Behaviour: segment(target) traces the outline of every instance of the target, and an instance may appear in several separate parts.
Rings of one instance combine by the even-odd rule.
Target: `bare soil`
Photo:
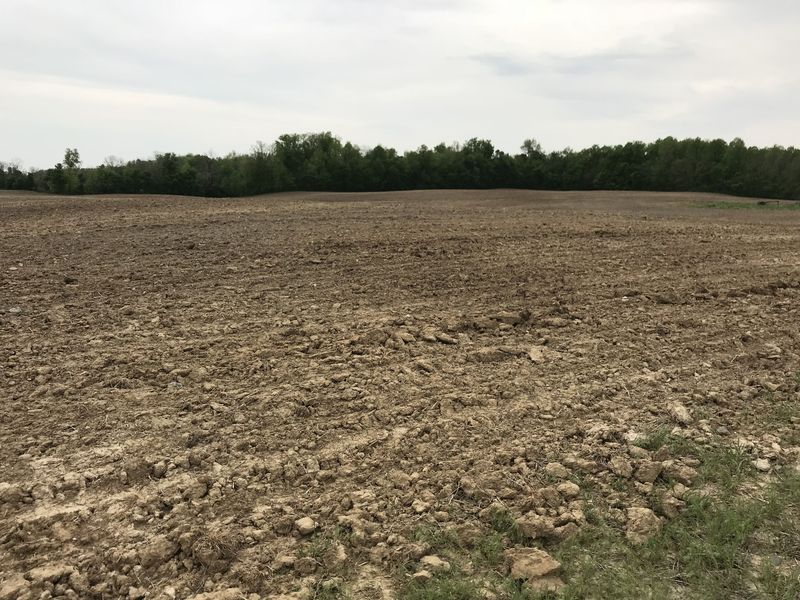
[[[761,470],[797,460],[797,419],[786,414],[764,419],[776,397],[797,403],[800,336],[800,211],[726,210],[699,207],[721,196],[642,193],[565,193],[498,190],[347,194],[290,194],[240,199],[0,195],[0,598],[253,598],[314,596],[334,576],[353,598],[395,597],[427,548],[413,536],[422,526],[452,530],[464,539],[487,528],[487,506],[547,518],[561,531],[543,536],[549,545],[583,525],[587,505],[565,482],[618,497],[606,509],[622,526],[647,495],[684,478],[691,488],[696,461],[679,456],[653,456],[630,445],[640,434],[667,426],[696,441],[721,435],[747,447]],[[656,461],[671,481],[635,475]],[[637,480],[626,492],[612,490],[613,476]],[[680,511],[679,492],[670,508]]]

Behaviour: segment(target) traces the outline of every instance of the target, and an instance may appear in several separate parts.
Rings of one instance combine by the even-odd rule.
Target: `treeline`
[[[444,188],[520,188],[566,190],[640,190],[713,192],[737,195],[800,200],[800,150],[792,147],[750,148],[740,141],[664,138],[652,143],[635,142],[613,146],[593,146],[580,151],[566,150],[546,153],[535,140],[525,140],[519,153],[511,155],[495,148],[490,141],[473,138],[462,144],[427,146],[401,154],[382,145],[366,150],[326,133],[281,135],[271,146],[258,142],[249,153],[224,156],[157,154],[153,159],[124,162],[113,158],[96,168],[82,168],[78,149],[67,149],[63,162],[49,169],[25,172],[13,165],[0,165],[0,189],[44,191],[61,194],[174,194],[218,197],[241,196],[284,191],[377,191]]]

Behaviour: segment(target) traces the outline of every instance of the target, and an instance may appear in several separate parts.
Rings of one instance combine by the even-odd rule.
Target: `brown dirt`
[[[781,438],[797,432],[797,420],[765,424],[757,415],[776,393],[798,400],[792,377],[800,368],[800,211],[702,209],[691,204],[719,196],[639,193],[558,193],[497,190],[362,194],[292,194],[233,200],[163,197],[60,197],[0,194],[0,597],[128,597],[266,597],[311,589],[326,576],[342,576],[354,595],[391,596],[396,567],[426,551],[408,540],[419,526],[456,527],[481,523],[480,510],[500,501],[514,514],[560,515],[561,524],[582,521],[563,514],[582,507],[567,488],[552,494],[561,463],[602,490],[611,459],[651,462],[639,452],[624,454],[634,434],[667,425],[700,439],[718,433],[741,439],[772,464],[797,457]],[[316,535],[303,537],[294,522],[305,516],[317,523]],[[332,549],[319,542],[337,537]]]

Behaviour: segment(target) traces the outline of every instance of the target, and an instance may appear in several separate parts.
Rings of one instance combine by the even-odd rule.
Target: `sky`
[[[752,145],[800,145],[800,34],[800,2],[789,0],[401,0],[163,0],[54,2],[50,0],[0,0],[0,160],[20,163],[23,168],[48,167],[63,159],[65,147],[77,147],[86,166],[101,164],[109,155],[127,160],[152,157],[155,152],[222,154],[248,151],[258,139],[270,143],[283,133],[326,131],[366,148],[381,144],[404,150],[479,137],[492,140],[499,149],[515,153],[525,138],[536,138],[547,151],[666,137],[741,138]]]

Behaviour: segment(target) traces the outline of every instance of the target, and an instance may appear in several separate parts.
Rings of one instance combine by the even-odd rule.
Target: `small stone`
[[[753,466],[760,472],[766,472],[770,471],[771,467],[769,461],[769,460],[763,458],[752,461]]]
[[[661,508],[664,515],[668,518],[673,519],[679,516],[680,512],[685,506],[685,502],[671,495],[667,495],[662,499]]]
[[[179,548],[178,544],[169,540],[163,535],[156,535],[138,550],[140,564],[145,568],[156,567],[161,565],[168,560],[178,552]]]
[[[569,470],[560,463],[556,462],[551,462],[546,465],[544,469],[547,474],[553,477],[561,479],[565,479],[569,478],[570,474]]]
[[[16,484],[11,484],[3,481],[0,485],[0,504],[6,503],[7,504],[16,504],[23,501],[24,494],[20,486]]]
[[[15,573],[17,574],[9,575],[0,585],[0,600],[14,600],[23,596],[29,590],[30,584],[21,574]]]
[[[577,484],[570,482],[563,482],[557,486],[557,490],[562,496],[568,499],[574,498],[578,496],[580,492],[580,488]]]
[[[420,561],[420,565],[426,569],[435,572],[446,571],[450,571],[450,563],[442,559],[436,555],[428,555],[421,558]]]
[[[159,479],[164,477],[167,471],[167,466],[166,462],[162,460],[154,464],[152,468],[154,478]]]
[[[695,469],[686,465],[676,463],[666,466],[665,472],[668,477],[686,486],[691,486],[693,482],[699,475]]]
[[[672,488],[671,492],[673,496],[681,500],[688,491],[687,486],[681,483],[676,483]]]
[[[573,522],[570,522],[562,526],[555,528],[552,536],[554,540],[563,541],[572,537],[576,535],[581,531],[577,524]]]
[[[565,587],[565,583],[558,577],[552,576],[548,576],[528,581],[528,586],[534,593],[557,593]]]
[[[428,373],[432,373],[436,370],[431,363],[423,359],[418,359],[415,363],[418,368],[423,371]]]
[[[555,508],[561,505],[562,499],[560,494],[557,489],[548,486],[539,490],[539,494],[542,498],[546,505]]]
[[[423,583],[431,580],[433,576],[430,571],[422,569],[416,572],[412,577],[413,580],[417,582]]]
[[[435,339],[444,344],[453,345],[457,344],[458,340],[446,334],[442,333],[435,333]]]
[[[632,507],[627,509],[627,518],[626,537],[634,544],[642,544],[660,530],[661,526],[661,521],[655,513],[651,509],[643,507]]]
[[[633,472],[633,469],[630,461],[621,456],[614,456],[609,462],[609,466],[612,472],[618,476],[627,479],[631,477]]]
[[[311,534],[315,531],[317,527],[317,523],[313,519],[309,517],[298,518],[294,523],[295,527],[301,535],[306,536]]]
[[[558,573],[562,565],[546,552],[537,548],[514,548],[505,551],[505,555],[507,566],[513,579],[530,581]]]
[[[544,348],[540,346],[532,346],[528,352],[528,356],[532,362],[536,364],[540,364],[544,362],[545,358],[544,352]]]
[[[653,483],[662,472],[662,463],[651,461],[643,461],[640,465],[635,474],[635,478],[642,483]]]
[[[669,410],[670,414],[675,421],[682,425],[686,425],[690,424],[693,420],[687,408],[683,404],[676,402],[671,404]]]
[[[552,518],[535,514],[531,514],[518,518],[515,522],[517,529],[525,536],[532,539],[546,539],[554,536],[555,526]]]
[[[61,564],[52,564],[32,569],[28,572],[28,577],[33,583],[50,582],[54,583],[64,577],[71,575],[75,570],[72,566]]]

